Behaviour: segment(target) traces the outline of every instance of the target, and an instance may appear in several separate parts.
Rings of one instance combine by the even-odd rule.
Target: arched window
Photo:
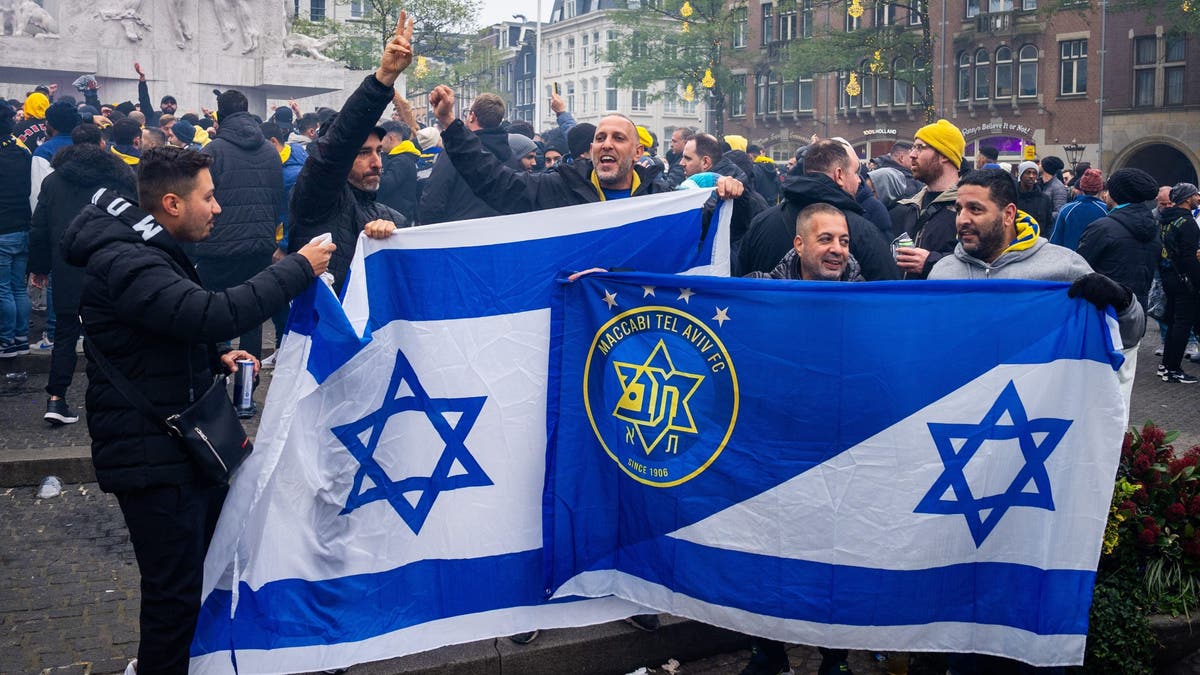
[[[990,62],[988,51],[980,49],[975,52],[975,89],[974,98],[977,100],[985,100],[989,98],[990,92],[989,80]]]
[[[1027,44],[1022,46],[1018,54],[1019,62],[1019,71],[1018,76],[1019,82],[1018,97],[1023,98],[1032,98],[1037,96],[1038,74],[1038,49],[1033,45]]]
[[[1013,67],[1012,50],[1006,46],[1001,46],[996,50],[995,57],[995,98],[1011,98],[1013,91]]]
[[[898,58],[893,61],[892,68],[892,105],[901,106],[907,104],[907,94],[912,75],[905,72],[907,64],[907,60],[902,58]]]
[[[971,63],[970,55],[966,52],[960,54],[958,62],[958,101],[969,101],[971,88],[970,87]]]
[[[912,59],[912,74],[910,78],[911,87],[910,100],[914,105],[921,105],[925,103],[926,89],[928,82],[928,73],[924,63],[919,56]]]

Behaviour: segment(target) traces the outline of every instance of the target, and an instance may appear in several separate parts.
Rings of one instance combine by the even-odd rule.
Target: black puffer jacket
[[[1127,287],[1135,294],[1143,307],[1148,306],[1148,294],[1162,250],[1159,226],[1148,207],[1142,203],[1130,203],[1113,210],[1105,217],[1097,219],[1085,228],[1076,250],[1094,270]]]
[[[275,235],[277,225],[280,221],[279,207],[283,199],[283,176],[280,155],[264,138],[259,125],[249,113],[237,112],[221,120],[217,137],[201,151],[215,159],[211,169],[216,198],[222,209],[207,240],[195,244],[192,249],[195,257],[215,257],[259,255],[270,256],[276,248]]]
[[[1195,254],[1200,246],[1200,228],[1189,210],[1175,205],[1162,210],[1159,215],[1160,234],[1163,244],[1163,251],[1160,266],[1163,276],[1163,283],[1167,284],[1171,271],[1177,271],[1176,278],[1181,281],[1185,279],[1192,289],[1200,290],[1200,262]],[[1183,279],[1179,279],[1179,274],[1183,275]],[[1181,282],[1177,287],[1184,286]]]
[[[370,73],[346,102],[325,134],[309,145],[309,157],[301,171],[291,195],[289,221],[291,225],[289,247],[294,253],[319,234],[331,233],[336,247],[328,269],[335,279],[334,288],[340,290],[354,254],[358,237],[367,223],[379,219],[393,221],[398,228],[412,225],[402,214],[376,201],[376,193],[357,189],[348,183],[347,179],[359,150],[373,130],[384,109],[392,100],[393,88],[384,86]]]
[[[478,197],[463,178],[455,161],[444,153],[434,166],[429,179],[423,189],[418,210],[420,223],[427,224],[480,218],[498,215],[499,211],[491,207]],[[473,135],[477,137],[486,151],[503,163],[511,159],[511,150],[508,144],[508,132],[502,128],[476,130]]]
[[[85,336],[155,407],[164,418],[188,407],[190,390],[197,397],[207,389],[217,364],[215,352],[208,345],[235,337],[272,316],[313,281],[311,265],[300,255],[289,256],[237,287],[218,292],[205,291],[184,252],[170,234],[145,213],[135,206],[124,207],[106,190],[70,225],[61,245],[68,263],[87,268],[80,307]],[[179,443],[142,414],[113,387],[94,363],[89,363],[86,402],[94,465],[101,489],[112,492],[188,483],[195,480],[192,464]]]
[[[0,235],[23,232],[28,230],[31,218],[30,204],[32,155],[30,151],[17,142],[17,138],[11,135],[7,138],[0,140],[0,204]]]
[[[568,165],[560,165],[555,172],[540,173],[518,172],[506,166],[492,154],[484,151],[479,138],[466,127],[461,120],[457,120],[441,133],[445,152],[440,162],[451,156],[467,185],[489,206],[504,214],[522,213],[565,206],[603,201],[604,197],[592,179],[593,166],[590,160],[577,160]],[[660,177],[661,166],[645,167],[635,164],[633,168],[638,180],[632,196],[672,191]]]
[[[749,231],[741,243],[738,268],[740,275],[755,272],[770,272],[793,246],[796,233],[796,220],[800,211],[811,204],[820,203],[830,204],[846,215],[850,237],[850,252],[859,264],[862,275],[867,281],[894,280],[898,278],[898,271],[891,255],[888,242],[884,240],[877,227],[863,216],[861,206],[825,174],[810,173],[799,176],[790,176],[785,182],[782,189],[783,202],[763,212],[752,223]]]
[[[51,163],[55,171],[44,179],[34,214],[30,237],[29,272],[42,274],[53,273],[53,295],[54,311],[58,313],[77,312],[84,275],[83,269],[67,263],[61,254],[60,243],[68,227],[90,201],[98,188],[105,187],[132,202],[137,200],[136,178],[131,168],[114,155],[96,145],[76,144],[64,148],[56,153]]]

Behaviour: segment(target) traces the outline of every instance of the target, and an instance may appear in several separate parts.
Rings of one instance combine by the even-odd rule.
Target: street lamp
[[[1087,146],[1078,144],[1074,138],[1069,145],[1064,146],[1064,150],[1067,156],[1068,161],[1072,168],[1073,173],[1077,172],[1077,166]]]

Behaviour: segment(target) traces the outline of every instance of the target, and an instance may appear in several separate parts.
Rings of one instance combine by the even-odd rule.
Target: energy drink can
[[[257,411],[253,401],[254,375],[254,361],[246,359],[247,360],[236,360],[237,368],[234,381],[234,403],[236,412],[239,418],[248,418],[253,416]]]
[[[907,233],[903,233],[893,241],[891,246],[894,259],[897,258],[897,249],[914,247],[915,243]]]

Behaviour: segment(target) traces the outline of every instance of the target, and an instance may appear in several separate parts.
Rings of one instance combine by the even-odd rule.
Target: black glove
[[[1101,274],[1093,272],[1076,279],[1068,290],[1069,298],[1081,297],[1102,310],[1111,305],[1119,313],[1129,307],[1133,297],[1132,292],[1124,286]]]

